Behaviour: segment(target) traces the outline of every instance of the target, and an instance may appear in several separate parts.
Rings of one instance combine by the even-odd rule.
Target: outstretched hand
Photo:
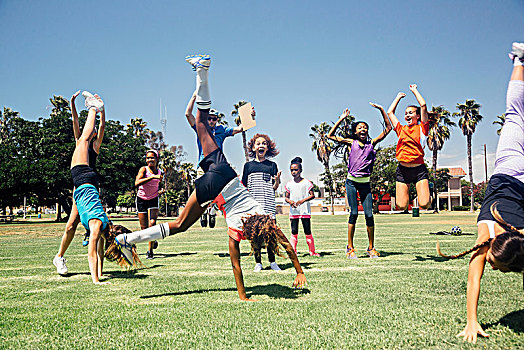
[[[375,108],[382,110],[384,110],[383,106],[380,105],[372,102],[370,102],[370,105]]]
[[[476,322],[472,325],[468,322],[464,330],[458,334],[457,333],[457,337],[463,337],[465,341],[467,341],[471,343],[476,343],[477,337],[479,335],[487,338],[490,335],[485,332],[484,331],[478,322]]]
[[[412,92],[415,92],[417,89],[417,85],[415,84],[411,84],[409,87]]]
[[[399,92],[397,95],[397,98],[401,99],[405,97],[407,95],[403,92]]]
[[[251,116],[254,118],[256,115],[255,109],[253,106],[252,109]]]
[[[294,281],[292,286],[295,288],[301,289],[307,286],[307,281],[305,275],[302,273],[298,273]]]
[[[74,93],[71,99],[73,102],[79,94],[80,94],[81,90],[78,90],[78,91]]]
[[[342,119],[344,118],[349,117],[350,113],[350,111],[347,107],[340,116],[339,118]]]

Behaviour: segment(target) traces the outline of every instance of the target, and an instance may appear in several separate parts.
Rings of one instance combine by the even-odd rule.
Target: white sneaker
[[[253,271],[256,272],[260,272],[263,268],[262,264],[260,263],[256,263]]]
[[[133,246],[129,243],[127,242],[125,234],[121,234],[115,237],[115,242],[118,248],[121,252],[122,253],[122,257],[125,259],[129,266],[133,266],[134,264],[132,249]]]
[[[60,257],[57,255],[56,255],[53,260],[53,264],[55,265],[57,269],[57,273],[60,275],[67,275],[68,271],[66,264],[66,260],[67,261],[64,257]]]
[[[198,55],[194,55],[186,56],[185,60],[193,67],[193,70],[197,70],[198,68],[202,68],[208,70],[210,65],[211,59],[209,55],[205,55],[197,54]]]
[[[270,268],[275,271],[281,271],[281,270],[277,263],[275,262],[271,262],[270,264]]]
[[[89,92],[87,91],[83,91],[82,94],[85,99],[85,105],[88,109],[92,107],[96,108],[98,111],[102,111],[104,107],[103,101],[99,100]]]
[[[512,50],[510,54],[509,55],[512,60],[514,60],[515,57],[518,57],[520,61],[523,61],[524,59],[524,43],[522,43],[514,42],[512,45]]]

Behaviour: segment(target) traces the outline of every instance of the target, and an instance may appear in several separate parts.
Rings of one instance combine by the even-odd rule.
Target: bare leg
[[[88,154],[88,150],[89,142],[92,136],[95,129],[96,115],[96,108],[90,108],[88,114],[87,120],[81,135],[77,141],[75,150],[72,157],[71,164],[71,168],[77,165],[89,164]]]
[[[416,188],[419,206],[421,208],[426,209],[429,207],[430,203],[430,197],[429,184],[427,179],[423,179],[425,180],[418,181],[416,184]]]
[[[511,76],[510,80],[517,80],[524,81],[524,66],[514,66]]]
[[[354,242],[353,242],[355,230],[355,224],[352,224],[348,223],[348,246],[350,247],[354,247]]]
[[[367,248],[372,249],[374,246],[374,226],[366,226],[367,230],[369,243],[369,247]]]
[[[207,208],[207,206],[203,207],[197,202],[196,191],[193,191],[189,198],[187,203],[183,210],[180,214],[176,221],[169,223],[169,228],[170,230],[169,235],[173,235],[177,233],[185,231],[193,225],[197,221]]]
[[[396,204],[399,209],[403,211],[403,210],[407,209],[409,201],[409,185],[401,182],[396,181]]]
[[[80,219],[77,207],[75,202],[73,199],[73,205],[71,211],[61,242],[57,256],[63,257],[70,244],[74,237],[77,227],[80,222]]]

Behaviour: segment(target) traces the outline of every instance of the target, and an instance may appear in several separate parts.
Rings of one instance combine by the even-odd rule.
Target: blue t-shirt
[[[228,137],[233,136],[233,134],[234,128],[227,127],[227,128],[222,125],[218,125],[214,127],[216,128],[212,128],[214,137],[217,144],[220,149],[222,149],[225,138]],[[202,161],[204,157],[201,143],[199,139],[198,138],[198,133],[197,136],[197,144],[199,152],[198,164]],[[196,133],[196,126],[194,125],[193,124],[192,128]]]

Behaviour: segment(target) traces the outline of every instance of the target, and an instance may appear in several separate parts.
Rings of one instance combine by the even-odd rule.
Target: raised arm
[[[193,114],[192,114],[196,97],[196,91],[195,91],[190,99],[186,108],[185,117],[186,115],[187,120],[191,127],[193,127],[195,126],[196,120]]]
[[[73,129],[75,141],[78,140],[81,134],[79,123],[78,116],[75,104],[76,97],[80,94],[81,90],[78,90],[72,97],[70,102],[71,106]]]
[[[373,145],[375,145],[386,137],[392,129],[391,123],[383,107],[380,105],[370,102],[370,105],[375,108],[376,108],[380,111],[383,118],[385,124],[385,128],[377,137],[372,140]]]
[[[420,110],[421,116],[421,122],[425,124],[429,121],[427,107],[425,99],[422,96],[418,90],[417,85],[415,84],[411,84],[409,88],[412,91],[416,98],[418,103],[419,103],[421,111]]]
[[[105,119],[106,121],[105,113],[105,109],[106,111],[105,107],[101,112],[100,122],[96,140],[93,144],[93,148],[98,155],[103,140],[105,129]],[[94,97],[101,101],[101,98],[96,94],[95,93]]]
[[[387,112],[387,116],[388,116],[391,122],[393,128],[395,128],[399,121],[395,115],[395,112],[397,107],[400,100],[406,96],[406,94],[402,92],[399,92],[390,106]]]
[[[330,130],[327,135],[328,138],[334,141],[343,143],[351,145],[353,141],[353,139],[340,137],[339,136],[335,136],[335,132],[344,119],[350,115],[350,111],[346,108],[344,112],[342,113],[337,121]]]

